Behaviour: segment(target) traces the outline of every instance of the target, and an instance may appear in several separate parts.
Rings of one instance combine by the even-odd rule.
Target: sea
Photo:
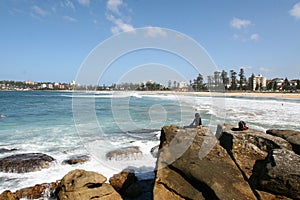
[[[0,118],[0,149],[18,149],[10,152],[0,153],[0,158],[23,153],[44,153],[56,159],[49,168],[34,172],[24,173],[12,173],[0,172],[0,193],[7,189],[12,191],[42,183],[49,183],[59,180],[71,170],[80,169],[101,173],[108,178],[126,168],[134,169],[138,178],[143,179],[153,178],[156,159],[151,153],[151,149],[159,144],[160,129],[166,125],[174,125],[183,126],[188,125],[193,121],[195,113],[200,113],[203,125],[209,127],[214,134],[218,124],[227,123],[237,125],[240,120],[246,121],[248,127],[263,131],[270,129],[285,129],[300,130],[300,99],[294,99],[255,97],[226,97],[222,95],[217,96],[213,95],[197,96],[192,94],[176,93],[162,94],[158,93],[130,92],[103,92],[87,91],[65,92],[43,91],[0,91],[0,113],[5,116]],[[114,157],[110,160],[105,156],[108,152],[137,146],[142,153]],[[65,160],[77,155],[85,155],[90,157],[89,161],[79,164],[71,165],[63,163]]]

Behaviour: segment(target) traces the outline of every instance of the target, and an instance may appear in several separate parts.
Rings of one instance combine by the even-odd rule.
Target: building
[[[267,81],[266,77],[264,77],[260,74],[256,76],[251,76],[249,79],[249,81],[250,89],[254,91],[257,90],[265,90],[267,85]]]

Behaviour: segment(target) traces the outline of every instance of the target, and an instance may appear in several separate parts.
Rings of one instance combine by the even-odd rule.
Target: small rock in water
[[[19,154],[13,155],[6,157],[0,159],[0,171],[14,173],[22,173],[29,172],[38,171],[42,169],[47,168],[49,167],[51,162],[55,160],[54,158],[45,154],[39,153],[29,153],[25,154]]]
[[[156,158],[158,157],[159,145],[156,146],[151,148],[150,152],[153,157]]]
[[[13,148],[9,149],[5,148],[0,148],[0,153],[5,153],[15,151],[19,149]]]
[[[90,157],[86,155],[75,155],[73,156],[68,159],[63,161],[63,164],[67,164],[72,165],[80,163],[82,163],[86,162],[90,160]]]
[[[129,159],[133,157],[136,159],[137,157],[142,156],[142,152],[140,150],[138,146],[128,146],[130,147],[125,147],[121,148],[111,151],[106,154],[106,158],[110,160],[114,159],[117,160]]]

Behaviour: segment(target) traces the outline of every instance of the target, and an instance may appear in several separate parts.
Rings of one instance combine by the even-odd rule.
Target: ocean
[[[182,126],[190,124],[193,120],[195,112],[199,112],[201,116],[203,125],[209,126],[214,133],[218,123],[224,123],[237,124],[239,120],[244,120],[248,127],[264,131],[270,128],[300,130],[300,99],[267,98],[210,96],[196,96],[189,94],[184,95],[175,93],[165,94],[130,92],[73,92],[28,91],[24,92],[16,91],[0,91],[0,111],[5,117],[0,118],[0,148],[17,150],[0,154],[0,158],[19,153],[43,153],[53,157],[56,161],[48,168],[40,171],[27,173],[10,173],[0,172],[0,194],[5,190],[14,191],[37,184],[59,180],[72,169],[83,169],[98,172],[109,178],[123,169],[129,167],[135,169],[137,176],[143,180],[154,176],[153,170],[155,166],[156,159],[150,153],[151,149],[159,144],[160,127],[171,124]],[[106,153],[117,149],[136,146],[141,150],[143,154],[135,154],[128,157],[116,157],[110,160],[106,158]],[[90,157],[90,161],[80,164],[72,165],[64,164],[63,161],[75,155],[86,155]]]

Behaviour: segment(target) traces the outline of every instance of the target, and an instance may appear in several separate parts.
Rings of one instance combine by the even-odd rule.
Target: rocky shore
[[[243,131],[238,130],[235,126],[227,124],[218,125],[217,134],[212,133],[207,127],[189,128],[183,128],[176,126],[167,126],[162,128],[159,147],[153,148],[157,157],[155,180],[138,180],[133,170],[125,169],[121,172],[108,179],[100,174],[94,172],[76,169],[70,172],[57,182],[40,184],[17,191],[4,191],[0,196],[0,200],[31,199],[50,199],[65,200],[70,199],[74,200],[91,199],[155,199],[159,200],[170,199],[260,199],[300,199],[300,157],[299,152],[300,132],[289,130],[269,130],[265,133],[251,128]],[[0,171],[19,173],[39,170],[50,166],[54,159],[44,154],[35,154],[25,155],[18,154],[0,159]],[[66,163],[71,164],[88,161],[89,157],[79,155],[66,160]],[[128,152],[140,153],[138,147],[126,148]],[[108,153],[108,157],[119,156],[119,152]],[[2,149],[2,151],[9,151],[9,149]]]

